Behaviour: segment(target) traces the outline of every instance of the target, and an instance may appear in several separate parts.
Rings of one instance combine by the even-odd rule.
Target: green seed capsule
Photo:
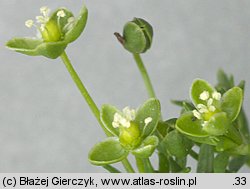
[[[131,123],[129,128],[121,127],[120,128],[120,134],[119,138],[121,145],[127,149],[133,149],[138,146],[138,145],[141,141],[140,140],[140,133],[139,126],[132,122]]]
[[[115,33],[115,34],[119,41],[121,42],[125,49],[126,49],[132,53],[137,53],[137,54],[146,52],[151,46],[152,42],[153,34],[153,29],[151,25],[146,21],[144,19],[138,18],[134,18],[133,21],[128,22],[124,27],[123,32],[123,36],[119,35],[121,34]]]

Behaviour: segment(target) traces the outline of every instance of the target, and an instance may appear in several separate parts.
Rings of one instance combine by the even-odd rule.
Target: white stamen
[[[60,10],[57,12],[57,16],[60,18],[63,17],[67,16],[66,15],[64,11],[65,10]]]
[[[32,20],[28,20],[25,22],[25,26],[29,28],[30,28],[34,25],[34,21]]]
[[[147,117],[144,121],[146,127],[151,121],[152,123],[152,117]]]
[[[120,125],[116,122],[114,121],[113,120],[112,125],[114,128],[118,128],[119,126]]]
[[[44,17],[47,17],[50,11],[50,9],[48,7],[44,6],[40,8],[40,13],[43,14]]]
[[[67,22],[70,23],[74,22],[75,20],[75,18],[73,17],[69,17],[71,18],[68,18]]]
[[[209,110],[210,112],[214,112],[216,110],[215,106],[209,106]]]
[[[206,109],[207,107],[203,104],[198,104],[197,107],[199,109]]]
[[[191,111],[193,112],[194,117],[198,118],[196,119],[201,119],[201,114],[196,110]]]
[[[128,108],[130,107],[126,107],[123,109],[123,113],[125,117],[128,121],[131,121],[135,119],[135,117],[136,111],[133,109]]]
[[[216,91],[214,91],[212,95],[212,97],[216,100],[220,100],[221,98],[221,93],[220,93]]]
[[[210,97],[207,102],[207,105],[208,107],[212,105],[213,101],[212,97],[211,99]]]
[[[43,24],[47,22],[47,19],[45,17],[41,16],[36,16],[36,19],[37,23],[42,23]]]
[[[202,100],[207,100],[209,97],[209,92],[208,91],[204,91],[200,94],[199,98]]]

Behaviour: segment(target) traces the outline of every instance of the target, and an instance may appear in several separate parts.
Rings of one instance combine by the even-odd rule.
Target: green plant
[[[72,65],[65,51],[67,45],[76,40],[84,30],[87,20],[88,11],[84,4],[78,17],[74,17],[73,13],[65,8],[59,8],[49,15],[49,9],[43,6],[40,10],[42,16],[37,16],[37,21],[41,26],[34,25],[34,21],[29,20],[25,23],[27,27],[35,26],[40,33],[40,37],[36,39],[32,38],[14,38],[6,43],[7,47],[17,52],[32,56],[43,56],[53,59],[60,57],[64,63],[71,76],[103,130],[108,137],[93,147],[89,154],[89,162],[98,166],[102,166],[110,172],[121,172],[111,164],[121,162],[127,172],[136,172],[127,157],[130,154],[135,157],[138,172],[148,172],[152,173],[165,172],[190,172],[191,168],[187,164],[188,155],[197,160],[197,172],[237,172],[244,164],[249,164],[250,158],[250,139],[248,122],[242,107],[245,84],[243,80],[237,87],[234,83],[233,77],[227,75],[220,69],[218,73],[218,84],[214,87],[205,80],[197,79],[192,83],[190,96],[192,100],[174,101],[172,102],[181,107],[181,115],[171,119],[163,119],[161,112],[160,102],[157,98],[148,74],[140,55],[150,49],[153,38],[153,28],[148,22],[140,18],[135,18],[131,21],[125,24],[122,35],[116,32],[115,35],[124,48],[132,54],[139,69],[148,93],[149,99],[140,106],[137,110],[126,107],[121,111],[115,107],[108,104],[103,105],[100,110],[96,105]],[[159,161],[158,168],[151,164],[150,158],[153,153],[157,153]]]

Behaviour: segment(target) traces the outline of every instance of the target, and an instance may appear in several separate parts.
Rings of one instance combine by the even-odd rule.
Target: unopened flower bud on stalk
[[[126,49],[132,53],[136,53],[137,54],[146,52],[151,46],[152,42],[153,34],[153,29],[151,25],[146,21],[144,19],[138,18],[134,18],[133,21],[128,22],[124,27],[123,32],[123,36],[116,32],[115,35],[119,41],[124,47]]]

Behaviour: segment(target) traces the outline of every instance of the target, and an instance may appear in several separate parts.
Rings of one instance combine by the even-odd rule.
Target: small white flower
[[[60,18],[63,17],[67,16],[66,15],[64,11],[65,10],[60,10],[57,12],[57,16]]]
[[[194,117],[198,118],[196,119],[201,119],[201,114],[196,110],[191,111],[193,112]]]
[[[152,117],[147,117],[144,121],[146,127],[151,121],[152,123]]]
[[[32,20],[28,20],[25,22],[25,26],[29,28],[30,28],[34,25],[34,21]]]
[[[199,97],[200,99],[205,101],[206,100],[209,98],[209,92],[207,91],[203,91],[200,95]]]
[[[212,94],[212,96],[214,99],[219,101],[221,98],[221,93],[220,93],[216,91],[215,90]]]

